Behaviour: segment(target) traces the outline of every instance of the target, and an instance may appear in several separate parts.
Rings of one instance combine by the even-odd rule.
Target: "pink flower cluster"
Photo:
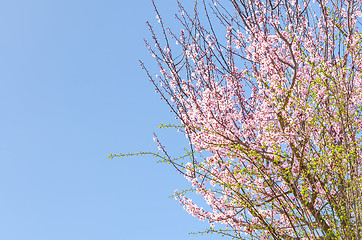
[[[355,1],[339,1],[339,6],[333,1],[278,1],[244,0],[245,5],[232,0],[236,16],[232,18],[218,12],[222,10],[220,3],[211,6],[224,25],[226,34],[224,43],[212,32],[201,26],[197,14],[193,18],[180,6],[182,13],[178,18],[185,28],[180,35],[168,32],[181,51],[180,55],[174,57],[165,31],[166,47],[161,49],[159,40],[153,34],[158,52],[150,47],[150,52],[155,55],[162,75],[153,81],[157,90],[181,121],[193,150],[211,155],[198,161],[194,153],[192,162],[185,165],[185,176],[195,190],[205,201],[205,207],[199,207],[183,194],[178,195],[178,199],[188,212],[201,220],[207,220],[213,228],[217,222],[232,230],[237,238],[256,237],[260,239],[317,239],[324,236],[357,236],[356,222],[362,213],[359,193],[355,189],[361,186],[361,143],[359,138],[361,134],[362,74],[361,34],[356,27],[361,16],[360,4]],[[353,212],[355,208],[355,215],[345,215],[340,208]]]

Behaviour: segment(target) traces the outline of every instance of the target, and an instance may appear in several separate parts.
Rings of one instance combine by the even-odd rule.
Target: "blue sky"
[[[107,159],[109,153],[128,152],[157,149],[152,139],[153,131],[160,132],[157,125],[174,121],[167,107],[159,98],[138,63],[138,59],[143,59],[155,74],[159,71],[152,67],[152,59],[148,54],[142,39],[149,36],[145,20],[157,21],[150,0],[119,1],[105,0],[32,0],[5,0],[0,2],[0,107],[1,111],[0,126],[0,239],[13,240],[23,239],[32,240],[78,240],[85,239],[89,240],[194,239],[216,239],[216,237],[190,236],[187,232],[201,230],[208,226],[187,214],[175,200],[168,198],[176,188],[181,189],[189,186],[184,178],[176,173],[170,166],[156,163],[156,159],[151,158]],[[175,151],[186,142],[184,138],[168,131],[159,133],[171,149]],[[173,0],[158,0],[161,13],[170,19],[177,5]]]

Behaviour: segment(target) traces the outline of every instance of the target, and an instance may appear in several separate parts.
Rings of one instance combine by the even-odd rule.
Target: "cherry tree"
[[[172,158],[156,135],[155,138],[161,153],[140,152],[139,154],[152,154],[173,165],[193,186],[189,191],[179,191],[174,196],[190,214],[211,224],[206,233],[217,233],[237,239],[362,239],[362,158],[361,154],[362,100],[362,35],[360,31],[361,0],[247,0],[203,1],[195,4],[194,10],[188,11],[178,2],[179,12],[175,15],[182,29],[170,30],[165,24],[157,8],[155,8],[161,31],[158,35],[149,23],[153,43],[145,41],[148,48],[158,65],[160,72],[156,77],[141,63],[158,92],[174,114],[178,125],[162,125],[168,127],[174,127],[185,135],[189,142],[189,149],[183,157]],[[204,205],[197,205],[189,196],[191,190],[204,199]],[[109,157],[131,156],[136,154],[114,154]]]

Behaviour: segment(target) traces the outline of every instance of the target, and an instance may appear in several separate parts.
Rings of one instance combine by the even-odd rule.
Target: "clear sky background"
[[[158,150],[152,139],[152,132],[157,131],[170,149],[175,151],[185,143],[185,137],[173,134],[171,130],[159,131],[159,124],[173,121],[168,108],[159,98],[138,63],[138,59],[143,59],[154,74],[158,73],[144,45],[142,37],[150,38],[144,21],[149,19],[157,23],[150,0],[31,0],[1,0],[0,5],[0,183],[0,239],[13,240],[25,239],[30,240],[138,240],[218,239],[213,235],[205,237],[188,235],[190,231],[202,230],[209,227],[185,212],[176,200],[168,198],[176,188],[181,189],[189,186],[184,178],[168,165],[158,164],[152,157],[107,160],[108,153],[129,152],[141,150]],[[158,0],[158,5],[165,18],[171,19],[177,5],[174,0]]]

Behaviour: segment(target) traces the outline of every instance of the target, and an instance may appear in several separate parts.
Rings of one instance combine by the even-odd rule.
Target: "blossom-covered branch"
[[[361,141],[362,65],[360,21],[361,11],[361,1],[351,0],[315,0],[233,0],[196,3],[192,14],[179,3],[179,12],[176,16],[182,27],[180,33],[167,28],[156,7],[156,13],[162,30],[160,40],[149,23],[153,43],[146,42],[150,52],[157,62],[160,72],[155,78],[142,64],[157,91],[169,106],[183,127],[182,131],[190,142],[190,162],[185,165],[178,165],[177,159],[165,158],[176,166],[192,184],[196,193],[202,196],[208,208],[197,206],[183,192],[175,195],[188,212],[199,219],[209,221],[212,228],[207,232],[216,232],[239,239],[362,239],[362,174]],[[215,222],[225,226],[220,230],[214,230]],[[197,152],[203,153],[205,157],[197,156]]]

